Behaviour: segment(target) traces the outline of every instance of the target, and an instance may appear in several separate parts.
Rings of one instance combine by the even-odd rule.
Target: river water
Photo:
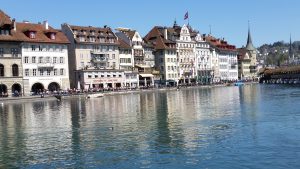
[[[92,99],[77,98],[60,101],[47,101],[0,103],[0,168],[109,168],[113,169],[152,168],[211,168],[215,169],[250,168],[300,168],[300,87],[290,86],[262,85],[247,85],[240,87],[227,87],[184,89],[177,91],[162,91],[133,94],[110,96]]]

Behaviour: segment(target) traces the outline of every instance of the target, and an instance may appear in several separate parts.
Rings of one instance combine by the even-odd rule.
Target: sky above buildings
[[[219,38],[224,38],[230,43],[239,47],[246,45],[248,24],[250,22],[253,43],[256,47],[266,43],[269,44],[274,42],[283,40],[288,43],[291,32],[293,41],[300,40],[300,1],[294,0],[215,0],[208,1],[196,0],[129,0],[125,1],[121,0],[86,0],[82,1],[56,0],[47,1],[35,0],[28,0],[24,1],[16,0],[9,0],[1,3],[0,9],[20,22],[26,20],[35,23],[47,20],[52,27],[59,28],[62,23],[68,23],[72,25],[89,26],[97,26],[101,27],[108,25],[114,29],[118,27],[125,27],[137,30],[144,37],[153,26],[172,26],[175,19],[179,25],[187,24],[188,20],[184,20],[184,14],[188,11],[189,15],[189,23],[193,28],[198,30],[203,34],[207,34],[211,31],[213,35]]]

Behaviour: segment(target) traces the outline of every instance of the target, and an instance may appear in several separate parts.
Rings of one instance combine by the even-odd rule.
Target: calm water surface
[[[242,87],[225,87],[201,89],[192,89],[176,91],[133,94],[114,96],[87,100],[82,98],[59,101],[43,101],[20,103],[0,103],[0,168],[109,168],[113,169],[152,168],[211,168],[215,169],[250,168],[300,168],[300,87],[265,85],[251,85]]]

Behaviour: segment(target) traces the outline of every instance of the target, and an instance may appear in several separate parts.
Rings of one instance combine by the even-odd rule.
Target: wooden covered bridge
[[[300,65],[294,65],[296,66],[292,66],[273,68],[264,68],[259,72],[260,76],[260,83],[272,83],[277,84],[275,83],[284,84],[292,84],[296,83],[300,84]]]

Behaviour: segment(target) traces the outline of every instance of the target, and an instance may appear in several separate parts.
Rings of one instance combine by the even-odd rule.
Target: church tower
[[[289,52],[289,63],[292,63],[294,61],[294,57],[292,45],[291,35],[290,36]]]
[[[248,23],[248,35],[246,48],[245,48],[247,52],[248,53],[251,60],[250,63],[250,73],[255,73],[257,72],[256,68],[257,70],[257,51],[252,42],[252,39],[250,30],[250,26]]]

